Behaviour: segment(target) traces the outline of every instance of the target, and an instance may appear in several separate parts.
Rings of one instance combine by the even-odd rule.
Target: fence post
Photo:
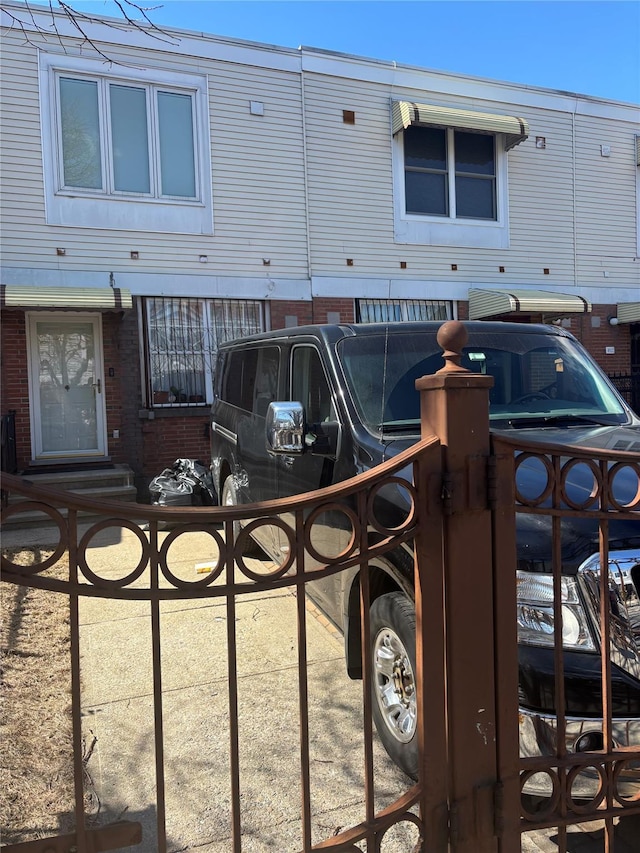
[[[428,543],[424,531],[419,532],[416,550],[420,592],[431,589],[428,573],[440,573],[434,562],[441,553],[445,627],[444,657],[446,718],[446,752],[449,812],[449,846],[433,848],[454,853],[488,853],[498,850],[494,829],[494,795],[497,775],[492,547],[491,514],[488,504],[488,460],[490,451],[489,394],[493,377],[474,374],[460,366],[461,356],[468,332],[459,321],[449,321],[440,328],[437,340],[444,350],[445,366],[436,374],[420,378],[415,384],[421,395],[422,436],[438,435],[442,449],[442,478],[440,486],[443,537],[441,543]],[[443,699],[433,694],[439,687],[426,683],[423,692],[428,704]],[[426,749],[422,779],[429,779],[429,748]],[[428,729],[429,708],[427,703],[425,739],[432,736]],[[418,614],[422,612],[423,603],[417,603]],[[439,581],[435,579],[436,595]]]

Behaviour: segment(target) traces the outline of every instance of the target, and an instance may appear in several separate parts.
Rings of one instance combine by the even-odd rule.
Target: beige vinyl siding
[[[312,274],[317,275],[348,275],[352,277],[375,274],[384,275],[385,259],[393,240],[393,197],[390,122],[387,92],[373,84],[307,74],[305,78],[305,91],[310,228],[312,249]],[[343,110],[354,110],[355,125],[343,123]],[[354,259],[354,267],[346,267],[346,258]]]
[[[609,186],[602,185],[603,171],[592,164],[593,175],[584,165],[579,143],[576,155],[576,179],[574,188],[572,114],[550,109],[517,106],[502,101],[471,101],[434,92],[398,90],[366,82],[309,74],[305,78],[313,275],[349,278],[368,277],[470,281],[506,285],[520,282],[549,286],[578,283],[587,266],[580,254],[590,251],[607,254],[609,248],[632,257],[635,245],[634,182],[630,179],[628,166],[620,166]],[[508,153],[509,249],[483,249],[394,243],[393,180],[391,169],[390,99],[452,103],[458,108],[521,115],[530,123],[530,137]],[[631,129],[625,123],[576,116],[577,134],[594,134],[593,124],[600,125],[599,134],[616,149]],[[638,269],[629,262],[615,272],[620,282],[632,283]],[[356,122],[353,126],[342,123],[342,109],[355,110]],[[574,247],[574,202],[578,207],[577,221],[578,243]],[[612,213],[614,195],[622,199],[618,215]],[[545,136],[546,148],[537,149],[534,137]],[[603,219],[608,223],[602,240],[596,234]],[[618,218],[625,219],[624,229],[615,224]],[[352,258],[355,265],[346,267],[346,258]],[[407,268],[400,270],[400,261],[406,261]]]
[[[508,154],[511,247],[507,250],[480,250],[469,248],[396,244],[394,240],[393,205],[393,178],[391,168],[390,98],[429,101],[424,92],[399,92],[374,84],[315,75],[306,76],[305,81],[313,271],[314,275],[374,276],[415,278],[418,273],[426,278],[498,281],[498,267],[503,264],[507,271],[499,276],[500,281],[550,282],[543,269],[554,268],[554,278],[573,280],[573,235],[572,214],[573,194],[571,172],[571,126],[569,117],[541,110],[516,111],[530,122],[532,136]],[[456,102],[460,107],[508,114],[514,110],[513,105],[496,102],[479,104]],[[356,125],[342,123],[342,108],[356,111]],[[535,148],[534,135],[547,135],[549,145],[543,152]],[[354,258],[354,267],[346,267],[346,257]],[[400,271],[399,260],[407,261],[407,269]],[[452,274],[451,263],[458,263],[458,271]]]
[[[255,46],[252,65],[173,53],[152,41],[148,50],[109,43],[99,46],[115,61],[109,73],[126,75],[125,64],[207,76],[208,85],[214,236],[48,226],[45,219],[36,45],[60,52],[62,47],[35,34],[28,45],[19,33],[8,32],[2,52],[3,185],[3,264],[30,268],[90,271],[304,279],[309,274],[353,281],[353,291],[336,295],[358,297],[361,278],[548,287],[567,285],[632,286],[637,282],[634,136],[640,131],[632,122],[582,115],[580,98],[571,101],[578,113],[499,100],[514,89],[487,83],[476,87],[486,98],[452,96],[436,88],[449,80],[424,72],[424,88],[410,88],[307,71],[304,76],[305,116],[302,112],[302,82],[299,73],[262,66],[280,52]],[[507,154],[510,246],[504,250],[394,242],[394,197],[390,99],[436,102],[464,109],[523,116],[529,123],[530,137]],[[307,208],[305,198],[305,144],[306,148],[311,271],[307,259]],[[357,60],[351,67],[357,76],[366,77],[368,62]],[[251,115],[249,101],[263,102],[264,116]],[[77,41],[64,40],[69,55],[80,55]],[[355,111],[355,125],[343,123],[343,110]],[[611,158],[600,157],[600,144],[611,145]],[[555,103],[553,92],[529,102]],[[546,138],[546,148],[536,149],[535,136]],[[336,72],[340,62],[327,58],[327,67]],[[293,70],[292,51],[282,51]],[[558,95],[558,103],[568,108],[568,97]],[[65,247],[66,256],[56,257],[56,247]],[[139,261],[132,261],[130,251],[139,251]],[[201,254],[208,255],[208,264],[198,262]]]
[[[620,257],[634,257],[636,242],[635,224],[636,195],[634,157],[634,142],[635,130],[631,123],[614,123],[598,118],[578,116],[576,120],[576,203],[577,249],[580,256],[598,255]],[[610,145],[610,156],[606,157],[601,155],[601,145]]]
[[[640,288],[640,269],[636,260],[638,216],[636,208],[636,174],[634,138],[638,131],[637,123],[619,121],[615,122],[601,118],[577,115],[576,120],[576,247],[577,279],[582,284],[600,288],[613,287]],[[601,145],[610,145],[611,151],[609,158],[601,156]]]
[[[3,54],[4,120],[3,264],[13,266],[122,272],[158,272],[182,274],[293,278],[305,277],[308,273],[300,80],[299,74],[184,56],[177,57],[159,50],[136,50],[135,62],[146,67],[206,75],[208,80],[211,141],[214,235],[210,236],[48,226],[45,221],[39,117],[37,54],[35,48],[24,43],[17,34],[7,33]],[[110,44],[101,47],[115,61],[109,73],[126,76],[126,70],[116,60],[132,62],[130,49]],[[263,101],[264,116],[250,115],[249,101]],[[67,249],[64,259],[55,255],[59,245]],[[139,251],[139,261],[131,261],[130,251]],[[65,42],[70,55],[77,55],[77,49]],[[208,264],[199,263],[200,254],[208,255]],[[267,269],[262,262],[264,256],[272,261]]]
[[[530,125],[530,137],[508,155],[510,250],[500,256],[512,281],[512,269],[517,269],[520,280],[541,285],[556,282],[571,283],[574,278],[572,142],[571,118],[563,113],[539,110],[529,110],[526,116]],[[538,150],[535,145],[535,136],[544,136],[547,147]],[[549,269],[549,275],[544,274],[544,268]]]
[[[37,53],[15,34],[4,36],[1,55],[0,95],[2,130],[2,157],[0,161],[0,179],[2,186],[0,201],[3,241],[2,251],[3,263],[9,264],[16,256],[24,267],[31,263],[15,243],[26,237],[27,254],[32,255],[36,249],[37,235],[45,221],[44,192],[42,173],[42,159],[39,112]]]

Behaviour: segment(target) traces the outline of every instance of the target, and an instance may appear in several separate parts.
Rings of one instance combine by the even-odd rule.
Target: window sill
[[[52,197],[47,205],[47,224],[64,226],[118,230],[168,233],[213,234],[212,207],[199,202],[181,201],[172,202],[168,200],[119,198],[105,196],[97,197],[88,197],[80,195],[69,196],[59,193]]]
[[[208,417],[210,406],[206,404],[195,404],[180,406],[162,406],[139,410],[139,418],[149,420],[180,417]]]
[[[509,231],[507,226],[499,222],[446,221],[413,217],[395,216],[394,242],[404,244],[439,245],[456,247],[504,249],[509,247]]]

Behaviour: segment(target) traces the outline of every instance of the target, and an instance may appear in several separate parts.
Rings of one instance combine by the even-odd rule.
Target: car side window
[[[222,379],[221,397],[229,404],[248,411],[252,411],[256,378],[256,371],[259,349],[249,349],[242,351],[232,351],[229,356]]]
[[[291,400],[303,403],[307,423],[318,423],[337,420],[337,416],[334,408],[330,390],[320,357],[316,349],[310,346],[298,346],[293,349],[291,367]]]
[[[255,414],[265,418],[268,405],[276,399],[278,383],[280,356],[280,350],[276,347],[262,347],[258,353],[255,381],[253,405],[252,411]]]

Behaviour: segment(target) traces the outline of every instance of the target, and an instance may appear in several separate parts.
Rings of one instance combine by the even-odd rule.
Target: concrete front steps
[[[64,492],[70,492],[90,499],[135,502],[137,497],[133,471],[126,465],[113,465],[75,470],[56,470],[34,473],[26,472],[20,475],[22,480],[37,486],[44,486]],[[39,540],[46,534],[43,528],[52,528],[51,519],[43,513],[36,510],[17,511],[20,504],[27,500],[23,495],[11,494],[8,503],[11,513],[2,524],[2,547],[11,547],[9,543],[17,538],[25,542]],[[88,511],[79,513],[79,518],[85,523],[98,516]],[[60,513],[66,517],[66,510],[60,506]],[[61,505],[65,497],[61,496]]]

